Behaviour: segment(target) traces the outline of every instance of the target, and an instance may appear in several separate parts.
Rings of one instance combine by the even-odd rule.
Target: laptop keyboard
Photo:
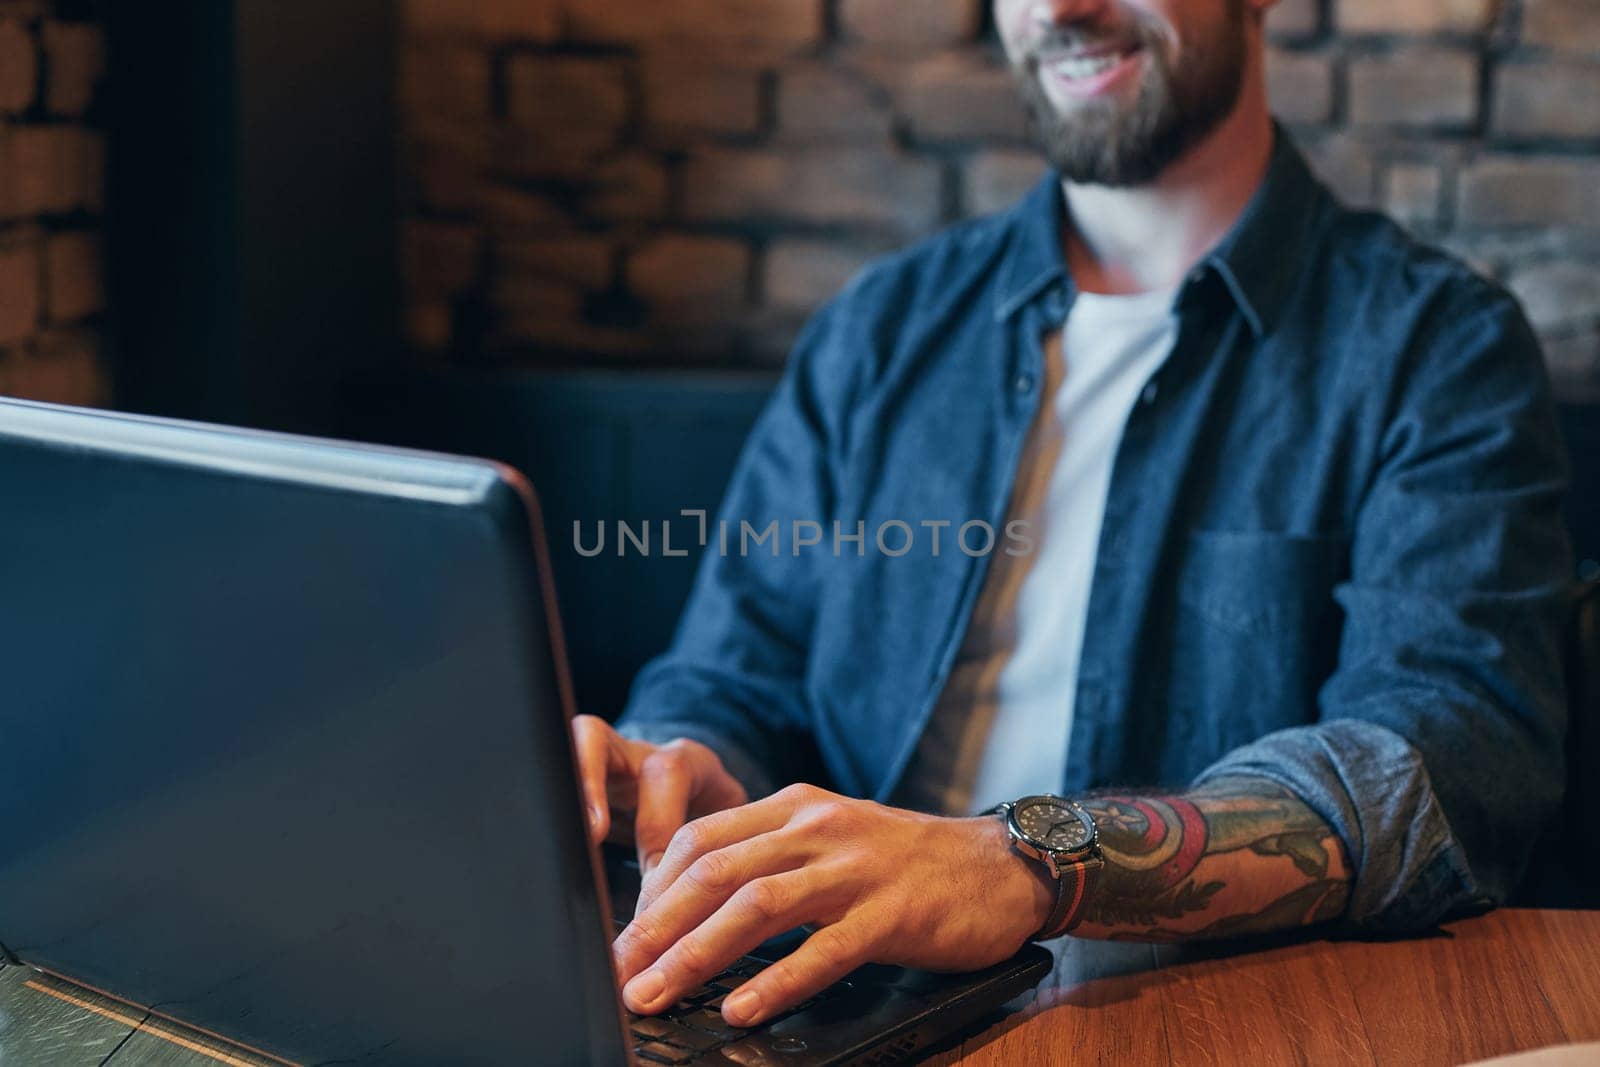
[[[770,1020],[754,1030],[743,1029],[727,1025],[721,1014],[721,1003],[730,993],[767,966],[769,962],[747,955],[663,1012],[652,1016],[626,1015],[637,1058],[647,1063],[684,1064],[755,1032],[790,1014],[813,1007],[829,995],[827,991]]]

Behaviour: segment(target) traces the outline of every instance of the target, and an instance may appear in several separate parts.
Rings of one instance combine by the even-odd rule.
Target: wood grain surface
[[[1205,950],[1067,942],[1057,952],[1057,968],[1020,1012],[931,1061],[941,1066],[999,1067],[1017,1064],[1158,1064],[1241,1065],[1310,1064],[1452,1065],[1555,1045],[1600,1040],[1600,912],[1504,911],[1450,925],[1428,937],[1390,941],[1301,940]],[[1150,962],[1144,971],[1133,966],[1141,951]]]
[[[128,1015],[126,1009],[87,992],[74,989],[64,996],[53,995],[58,984],[23,967],[7,966],[0,970],[0,1064],[48,1067],[72,1064],[100,1064],[108,1061],[142,1020],[143,1014]]]
[[[1381,942],[1301,939],[1202,949],[1070,941],[1061,944],[1054,973],[1012,1014],[928,1061],[941,1067],[1004,1067],[1059,1064],[1152,1065],[1394,1064],[1403,1067],[1453,1065],[1545,1047],[1600,1040],[1600,912],[1510,911],[1452,924],[1428,937]],[[0,1065],[36,1067],[259,1067],[267,1061],[30,970],[0,963]],[[539,1063],[537,1041],[529,1044],[529,1063]]]
[[[232,1067],[276,1067],[269,1061],[142,1011],[21,966],[0,969],[0,1067],[86,1067],[113,1063],[117,1067],[201,1067],[222,1064]]]

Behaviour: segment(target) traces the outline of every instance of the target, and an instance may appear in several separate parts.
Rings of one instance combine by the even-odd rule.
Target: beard
[[[1064,49],[1084,36],[1081,30],[1068,30],[1046,38],[1013,66],[1035,138],[1052,165],[1071,183],[1127,187],[1149,183],[1220,124],[1235,107],[1241,91],[1247,52],[1244,0],[1224,0],[1225,17],[1208,38],[1187,42],[1182,63],[1175,66],[1166,52],[1167,38],[1144,18],[1136,20],[1133,33],[1146,59],[1146,71],[1131,102],[1107,98],[1086,100],[1067,115],[1058,110],[1042,84],[1041,53]]]

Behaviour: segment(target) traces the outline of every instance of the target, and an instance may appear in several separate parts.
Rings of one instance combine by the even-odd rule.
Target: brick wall
[[[981,0],[407,0],[402,100],[406,127],[408,327],[416,348],[454,362],[760,363],[780,360],[798,324],[867,258],[962,217],[1008,205],[1040,172]],[[1552,366],[1568,391],[1600,383],[1600,3],[1595,0],[1284,0],[1269,17],[1273,106],[1346,199],[1384,207],[1420,233],[1453,248],[1518,291],[1547,341]]]
[[[104,304],[98,219],[103,205],[104,141],[92,122],[104,48],[99,29],[90,23],[71,19],[67,4],[42,0],[0,0],[0,394],[76,404],[101,404],[108,399],[108,379],[101,362],[98,320]]]

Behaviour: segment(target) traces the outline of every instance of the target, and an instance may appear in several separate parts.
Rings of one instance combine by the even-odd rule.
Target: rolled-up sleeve
[[[1462,287],[1415,337],[1403,370],[1383,396],[1388,408],[1380,454],[1353,529],[1349,578],[1334,593],[1345,614],[1337,668],[1319,693],[1319,723],[1266,736],[1225,756],[1200,777],[1249,774],[1277,780],[1325,818],[1342,839],[1356,869],[1347,920],[1362,928],[1398,931],[1422,929],[1451,915],[1501,903],[1515,890],[1535,840],[1558,806],[1564,785],[1563,742],[1566,716],[1560,638],[1563,609],[1572,580],[1571,552],[1559,511],[1567,469],[1538,344],[1515,302],[1487,284]]]
[[[1347,922],[1363,929],[1403,931],[1426,928],[1450,914],[1479,910],[1493,902],[1473,875],[1465,850],[1453,835],[1419,751],[1389,728],[1359,720],[1341,720],[1276,732],[1229,754],[1202,773],[1198,782],[1227,777],[1266,778],[1290,790],[1328,823],[1346,846],[1356,875],[1345,917]]]

